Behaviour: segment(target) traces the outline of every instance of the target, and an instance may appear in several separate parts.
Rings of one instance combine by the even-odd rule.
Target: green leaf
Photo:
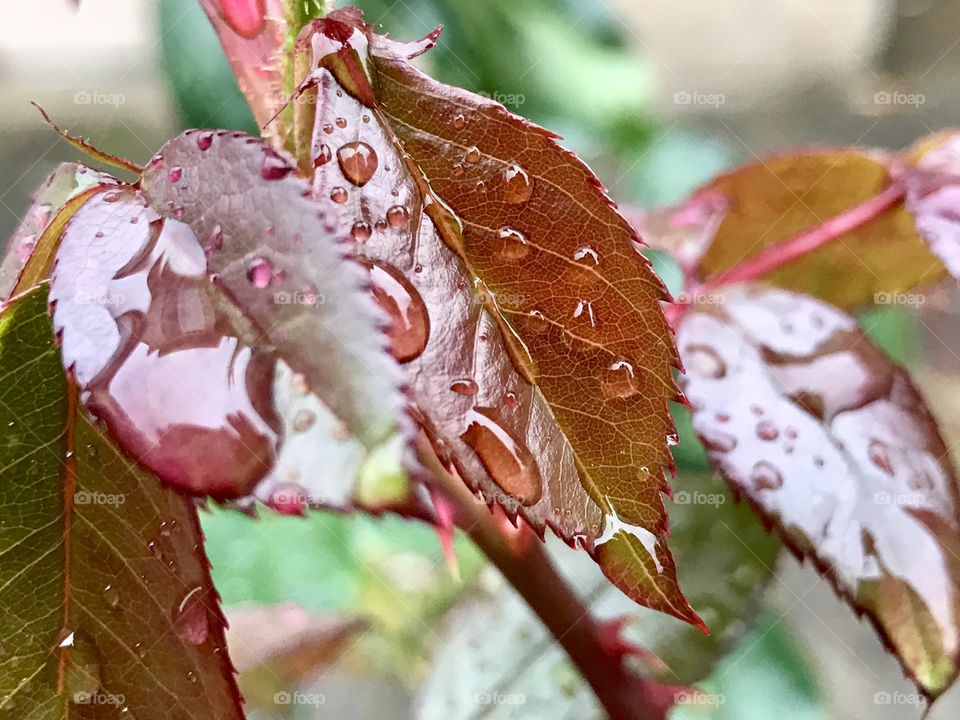
[[[0,392],[0,424],[5,430],[0,449],[0,575],[0,707],[14,717],[49,720],[79,717],[121,717],[124,709],[139,720],[178,718],[241,718],[240,702],[224,643],[224,621],[210,579],[193,502],[160,486],[155,479],[129,464],[78,408],[75,391],[65,375],[47,309],[47,287],[43,285],[9,302],[0,316],[0,367],[6,379]]]

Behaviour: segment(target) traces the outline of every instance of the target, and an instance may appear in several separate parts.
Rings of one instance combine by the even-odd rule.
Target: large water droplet
[[[472,164],[478,164],[481,158],[481,154],[480,150],[476,147],[471,147],[466,151],[465,155],[465,159],[467,163]]]
[[[390,319],[390,326],[387,331],[391,353],[399,362],[407,362],[419,356],[426,346],[430,331],[430,321],[426,306],[420,294],[400,272],[391,266],[369,263],[368,267],[375,300],[386,312]]]
[[[183,598],[174,610],[173,617],[173,623],[180,638],[194,645],[200,645],[207,641],[209,634],[209,612],[204,602],[205,594],[201,586],[194,586]]]
[[[348,193],[344,187],[340,186],[335,186],[330,193],[330,198],[335,202],[339,204],[347,203],[348,198]]]
[[[633,365],[625,359],[620,359],[611,364],[606,370],[602,371],[600,378],[600,383],[603,394],[610,400],[618,400],[628,398],[637,394],[640,389]]]
[[[341,169],[348,180],[356,186],[363,186],[372,178],[378,166],[378,157],[376,151],[367,143],[360,141],[344,144],[337,152],[338,161]]]
[[[470,411],[467,416],[467,430],[460,436],[476,453],[493,481],[507,494],[527,506],[535,504],[542,494],[542,480],[539,468],[531,452],[521,443],[513,438],[502,425],[495,409],[478,407]]]
[[[102,686],[102,662],[99,650],[92,638],[82,631],[68,632],[59,644],[60,651],[66,655],[64,683],[64,690],[67,697],[76,704],[87,704],[95,700],[96,695]]]
[[[268,287],[273,280],[274,274],[274,269],[272,264],[265,258],[259,257],[252,260],[248,267],[247,276],[250,282],[256,287],[262,289]]]
[[[531,197],[533,189],[533,182],[529,177],[526,171],[520,166],[516,164],[511,164],[503,171],[504,187],[504,198],[507,203],[514,204],[519,204],[527,202]]]
[[[451,385],[450,388],[453,392],[466,396],[475,396],[479,389],[477,384],[473,379],[467,378],[455,380]]]
[[[198,149],[202,151],[208,150],[212,145],[214,133],[208,132],[203,132],[198,135],[196,141]]]
[[[508,227],[504,227],[499,230],[497,234],[497,244],[494,251],[503,259],[509,261],[517,261],[526,257],[530,251],[530,245],[525,235],[519,231]]]
[[[757,437],[765,441],[771,441],[776,440],[779,436],[779,430],[775,422],[769,419],[765,419],[757,423],[755,430]]]
[[[386,216],[386,221],[389,226],[396,229],[406,226],[409,220],[409,214],[406,208],[399,205],[395,205],[388,210]]]

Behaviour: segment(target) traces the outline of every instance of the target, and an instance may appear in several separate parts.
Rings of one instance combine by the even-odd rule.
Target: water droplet
[[[460,436],[476,453],[491,479],[505,492],[525,506],[535,505],[542,493],[542,482],[540,471],[532,454],[524,445],[513,438],[500,422],[495,409],[478,407],[470,411],[467,416],[467,430]]]
[[[455,114],[452,120],[452,124],[455,129],[462,129],[466,124],[466,120],[463,114]]]
[[[332,134],[334,130],[334,129],[333,125],[328,123],[329,124],[324,124],[322,128],[325,133],[328,134]]]
[[[183,169],[179,166],[171,169],[168,173],[168,180],[172,183],[176,183],[180,181],[182,177],[183,173]]]
[[[722,359],[714,348],[704,345],[692,344],[687,347],[686,352],[683,356],[684,365],[688,370],[703,376],[716,379],[724,377],[726,373],[726,366]]]
[[[112,585],[108,584],[103,588],[103,599],[109,610],[113,611],[118,608],[120,600],[119,594],[116,588]]]
[[[80,630],[69,634],[60,645],[60,649],[66,656],[66,670],[64,680],[64,690],[67,697],[72,701],[79,704],[91,702],[102,685],[102,674],[100,653],[93,639]]]
[[[710,451],[719,452],[729,452],[736,448],[737,444],[736,437],[728,433],[717,430],[718,429],[708,427],[699,432],[700,438],[705,447]]]
[[[353,184],[357,186],[363,186],[372,178],[378,166],[378,156],[374,149],[368,144],[361,141],[344,144],[337,152],[338,163],[346,178]]]
[[[313,160],[313,164],[315,168],[319,167],[329,162],[333,156],[331,148],[327,144],[323,143],[318,147]]]
[[[633,365],[624,358],[616,361],[600,374],[600,383],[603,394],[610,400],[618,400],[628,398],[637,394],[640,389],[635,373]]]
[[[530,331],[536,334],[541,334],[547,331],[549,327],[549,322],[540,310],[532,310],[527,313],[526,320],[526,325]]]
[[[476,395],[479,389],[477,383],[472,379],[467,378],[465,379],[460,379],[453,382],[449,388],[454,392],[466,396],[472,396]]]
[[[295,415],[292,425],[295,432],[304,432],[310,429],[314,424],[317,418],[316,414],[310,410],[302,409]]]
[[[389,226],[396,229],[406,226],[409,220],[409,214],[407,210],[404,206],[396,205],[387,210],[386,221]]]
[[[588,266],[597,266],[600,260],[598,252],[590,246],[582,246],[577,248],[573,256],[574,260]]]
[[[196,141],[198,149],[201,151],[206,151],[211,147],[213,140],[214,134],[210,132],[199,133]]]
[[[480,150],[476,147],[471,147],[466,151],[465,156],[465,161],[470,164],[478,164],[481,158],[481,154]]]
[[[109,203],[116,202],[121,199],[122,195],[120,192],[111,192],[103,195],[103,201]]]
[[[391,266],[369,263],[368,269],[373,287],[374,298],[385,311],[390,319],[390,325],[387,332],[390,343],[391,354],[400,362],[407,362],[419,356],[426,346],[430,331],[430,321],[426,306],[420,294],[402,274]]]
[[[151,158],[149,165],[152,169],[158,170],[162,168],[164,163],[162,154],[158,153]]]
[[[503,259],[509,261],[517,261],[526,257],[530,251],[530,245],[525,235],[517,230],[508,227],[504,227],[499,230],[497,234],[497,244],[494,251]]]
[[[248,267],[247,274],[248,280],[256,287],[262,289],[268,287],[273,280],[274,274],[274,269],[271,263],[265,258],[259,257],[252,260]]]
[[[759,461],[753,467],[751,471],[750,479],[755,490],[776,490],[783,486],[783,478],[781,472],[772,464],[766,461]]]
[[[335,123],[337,127],[342,129],[346,127],[347,125],[347,121],[344,117],[339,117],[335,119]]]
[[[270,152],[266,154],[265,158],[260,170],[261,177],[265,180],[271,181],[280,180],[293,172],[294,167],[283,158],[275,153]]]
[[[202,586],[194,586],[183,598],[173,613],[173,623],[180,638],[194,645],[202,645],[207,639],[209,635],[209,613],[204,601],[204,592]]]
[[[504,397],[504,404],[506,408],[511,410],[515,408],[519,405],[519,401],[515,392],[509,391]]]
[[[885,443],[875,439],[870,442],[868,449],[868,455],[872,463],[888,475],[893,476],[894,472],[891,461],[889,456],[888,447]]]
[[[588,323],[591,328],[597,328],[597,319],[591,302],[582,299],[577,302],[572,314],[573,319],[583,322]]]
[[[773,421],[768,418],[757,423],[755,430],[757,437],[765,441],[771,441],[777,439],[779,436],[779,429]]]
[[[295,483],[289,482],[279,483],[272,491],[268,503],[274,511],[285,515],[300,516],[304,515],[309,504],[307,494],[303,487]]]
[[[342,204],[346,202],[348,198],[348,193],[344,187],[340,186],[335,186],[330,193],[330,197],[335,203]]]
[[[363,221],[358,221],[351,227],[351,235],[354,240],[360,243],[365,242],[371,237],[371,228],[369,224]]]
[[[503,173],[504,185],[504,198],[507,203],[514,204],[521,204],[526,202],[530,199],[533,189],[533,184],[525,170],[520,166],[516,164],[512,164],[506,168]]]

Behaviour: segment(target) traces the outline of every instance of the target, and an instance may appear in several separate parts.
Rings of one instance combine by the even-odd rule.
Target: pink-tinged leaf
[[[778,290],[736,287],[715,298],[716,303],[689,308],[678,331],[678,343],[686,370],[684,389],[692,405],[694,426],[714,466],[778,531],[799,556],[812,559],[859,612],[865,612],[908,673],[929,696],[938,696],[955,680],[960,652],[960,525],[957,478],[935,422],[906,372],[871,344],[850,316],[814,298]]]
[[[671,373],[677,358],[660,306],[666,292],[647,264],[634,253],[635,234],[614,208],[596,177],[548,132],[517,117],[485,98],[435,82],[409,65],[408,58],[430,48],[436,35],[406,46],[375,34],[353,10],[339,11],[306,27],[298,42],[301,101],[293,109],[293,136],[300,169],[313,172],[314,195],[350,229],[356,252],[367,259],[377,298],[393,318],[395,356],[404,363],[416,413],[440,454],[486,500],[524,517],[540,531],[549,526],[570,543],[587,546],[613,581],[636,600],[697,624],[700,620],[680,593],[666,540],[665,469],[672,466],[667,439],[675,432],[666,404],[677,395]]]
[[[51,297],[66,364],[74,373],[88,408],[103,421],[127,453],[166,482],[193,494],[235,499],[251,494],[282,512],[300,513],[305,505],[340,507],[365,504],[386,482],[394,494],[386,505],[403,504],[410,491],[404,472],[410,431],[397,365],[387,352],[378,309],[366,289],[364,269],[348,258],[333,225],[286,161],[257,139],[238,134],[189,132],[168,143],[146,171],[138,189],[128,185],[98,193],[79,209],[64,230],[54,269]]]

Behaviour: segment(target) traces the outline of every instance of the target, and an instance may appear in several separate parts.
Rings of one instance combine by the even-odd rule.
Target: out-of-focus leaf
[[[210,578],[193,503],[131,466],[78,408],[74,389],[65,376],[48,314],[47,286],[43,285],[9,302],[0,315],[0,366],[7,379],[0,394],[0,421],[5,429],[0,476],[3,521],[0,525],[0,633],[0,707],[12,718],[164,718],[241,718],[240,702],[224,643],[224,622]]]
[[[66,365],[75,373],[86,403],[106,424],[126,452],[165,481],[194,494],[234,498],[252,494],[281,510],[299,513],[305,504],[339,507],[374,504],[370,487],[382,490],[384,477],[397,479],[383,505],[404,504],[410,491],[403,468],[407,432],[396,364],[386,351],[377,309],[363,285],[363,269],[348,259],[319,205],[309,197],[307,183],[291,175],[292,167],[258,140],[239,134],[191,132],[169,142],[144,174],[140,190],[127,186],[98,193],[78,210],[64,232],[53,277],[54,322],[62,337]]]
[[[957,479],[936,424],[906,373],[875,348],[848,315],[818,300],[785,291],[739,287],[713,299],[718,303],[689,308],[678,331],[678,342],[687,372],[685,390],[693,408],[693,423],[714,464],[735,491],[746,496],[801,557],[811,558],[859,612],[865,612],[908,672],[928,696],[939,696],[956,678],[960,638],[960,528]]]
[[[704,280],[715,279],[736,265],[872,199],[892,186],[886,156],[846,150],[790,154],[768,158],[721,175],[699,190],[690,200],[672,211],[661,211],[669,228],[695,238],[694,246],[703,248],[699,269]],[[808,293],[844,308],[873,303],[879,293],[900,292],[941,280],[947,272],[916,229],[913,215],[899,201],[873,219],[840,236],[838,241],[827,244],[765,275],[763,279],[784,288]],[[645,238],[656,246],[658,227],[647,224]],[[714,209],[720,207],[720,221]]]
[[[667,665],[657,673],[669,684],[693,684],[705,678],[722,656],[746,635],[770,577],[781,544],[769,536],[747,507],[735,505],[728,491],[708,476],[681,476],[677,482],[676,504],[671,508],[672,545],[686,594],[711,628],[712,636],[706,636],[690,626],[637,606],[609,583],[588,559],[560,544],[551,545],[551,558],[581,597],[600,619],[628,618],[623,639],[650,650]],[[600,713],[593,696],[561,650],[522,600],[506,585],[494,582],[492,587],[469,596],[447,616],[429,677],[421,695],[418,716],[421,720],[439,720],[443,718],[585,718]]]
[[[34,194],[30,204],[20,224],[6,244],[6,253],[0,266],[0,298],[8,298],[25,264],[32,254],[42,234],[55,218],[58,211],[69,200],[87,189],[103,183],[114,182],[112,178],[75,163],[64,163],[57,167]]]
[[[666,296],[662,284],[633,249],[634,234],[586,167],[543,130],[509,114],[501,105],[461,90],[438,84],[416,71],[406,60],[430,48],[436,35],[405,46],[371,33],[355,11],[342,11],[312,25],[301,35],[298,67],[308,82],[294,109],[294,143],[301,169],[314,169],[314,193],[350,228],[357,252],[369,260],[375,292],[394,317],[395,346],[400,342],[417,413],[440,452],[483,497],[592,550],[609,577],[636,600],[695,623],[699,621],[680,593],[665,540],[664,471],[672,462],[667,445],[675,430],[666,405],[676,392],[671,373],[676,357],[659,302]]]

